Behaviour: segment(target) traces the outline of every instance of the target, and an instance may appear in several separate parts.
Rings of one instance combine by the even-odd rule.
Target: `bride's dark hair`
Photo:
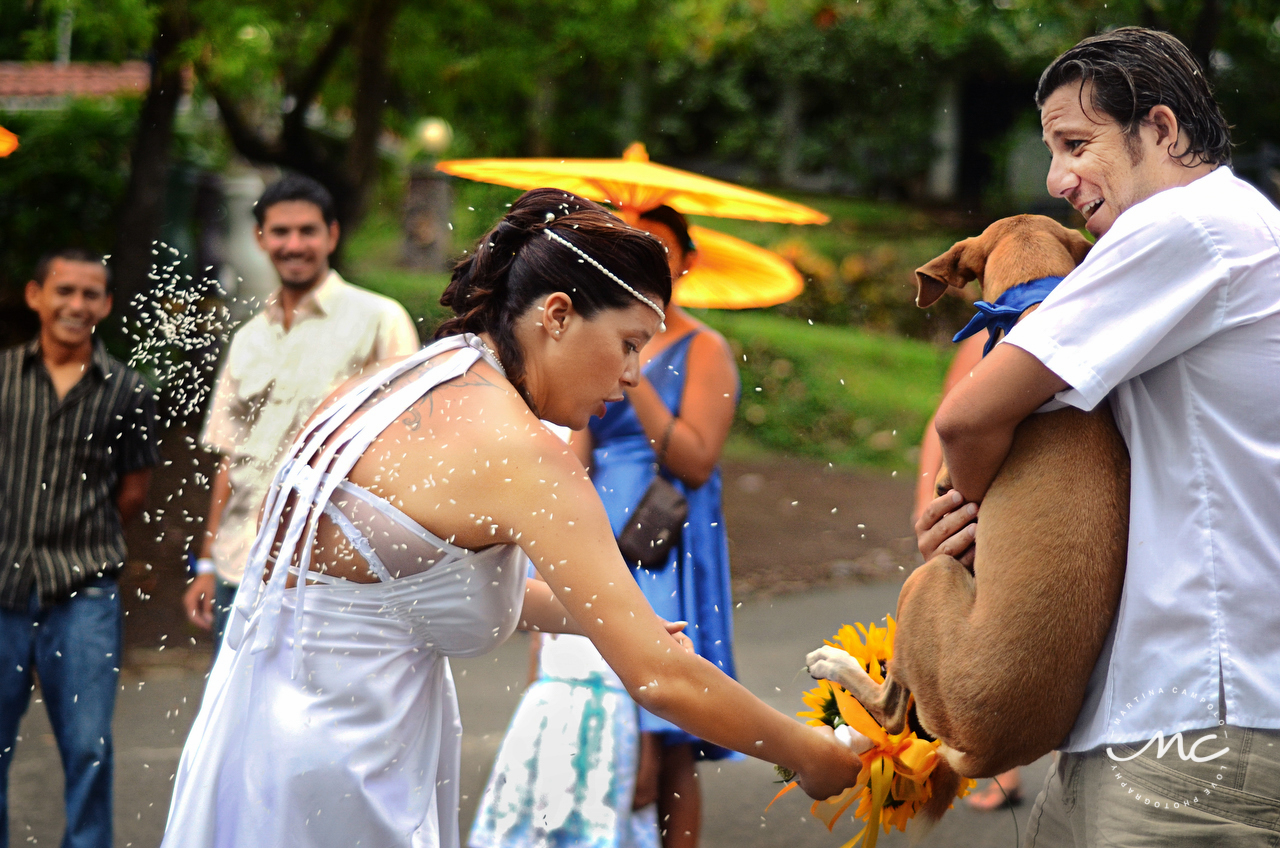
[[[437,328],[434,338],[465,332],[491,334],[510,382],[523,393],[524,359],[514,333],[516,319],[534,303],[552,293],[563,292],[571,298],[576,311],[587,320],[604,309],[626,308],[640,303],[633,295],[560,242],[544,234],[547,228],[566,239],[645,296],[665,306],[671,295],[671,281],[664,247],[655,237],[633,228],[593,202],[559,189],[543,188],[528,191],[514,202],[504,218],[457,265],[439,302],[456,313]]]

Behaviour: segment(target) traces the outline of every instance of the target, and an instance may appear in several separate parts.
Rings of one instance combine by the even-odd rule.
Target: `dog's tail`
[[[915,845],[928,834],[956,800],[958,792],[966,779],[962,776],[944,759],[940,758],[932,774],[933,790],[930,798],[913,820],[910,830],[910,842]]]

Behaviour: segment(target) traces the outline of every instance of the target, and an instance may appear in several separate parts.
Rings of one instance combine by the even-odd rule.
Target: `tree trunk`
[[[556,102],[556,88],[554,78],[548,73],[544,72],[535,79],[535,89],[530,100],[528,117],[529,135],[529,152],[532,157],[547,157],[552,155],[551,129],[554,119],[554,113]]]
[[[334,197],[338,220],[344,232],[352,231],[365,215],[368,197],[378,175],[378,147],[388,90],[387,57],[390,32],[404,0],[364,0],[351,18],[334,26],[330,39],[299,77],[287,81],[285,93],[294,98],[294,109],[285,117],[278,137],[266,138],[210,75],[202,77],[214,95],[233,146],[250,161],[284,167],[318,180]],[[354,125],[351,136],[341,145],[341,153],[334,155],[332,143],[321,143],[304,120],[326,77],[353,38],[357,64],[355,92],[352,106]],[[340,252],[329,257],[334,266],[340,264]]]
[[[622,85],[620,100],[620,113],[618,125],[618,136],[619,150],[624,149],[633,142],[642,140],[649,69],[645,56],[637,52],[633,57]]]
[[[152,267],[151,245],[159,236],[164,214],[166,190],[177,107],[183,92],[183,79],[178,54],[180,45],[188,35],[188,26],[183,13],[171,5],[162,9],[154,42],[150,86],[142,108],[132,154],[129,181],[119,215],[112,264],[115,277],[117,310],[125,309],[134,295],[150,287],[148,275]]]
[[[778,175],[782,185],[793,186],[797,183],[800,173],[800,157],[803,138],[803,127],[801,118],[802,98],[798,77],[789,74],[784,80],[777,116],[779,136],[779,158]]]
[[[357,65],[356,92],[353,107],[354,125],[352,135],[348,141],[344,165],[345,198],[339,200],[344,226],[355,227],[366,213],[370,191],[376,182],[378,174],[378,146],[388,91],[387,54],[391,27],[400,9],[402,0],[371,0],[364,9],[356,33],[355,45]]]

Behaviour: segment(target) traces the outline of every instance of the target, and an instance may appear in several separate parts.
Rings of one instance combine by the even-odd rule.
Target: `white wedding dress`
[[[267,497],[259,536],[253,547],[227,635],[181,759],[162,848],[270,848],[292,846],[320,848],[458,846],[459,763],[462,729],[448,657],[474,657],[500,645],[516,627],[523,598],[527,560],[514,544],[474,551],[458,548],[432,535],[387,502],[344,479],[369,444],[413,403],[439,384],[464,374],[484,353],[473,335],[445,338],[368,380],[312,420],[289,453]],[[312,543],[322,513],[344,533],[381,582],[360,584],[309,571]],[[352,418],[376,390],[439,355],[440,359]],[[274,569],[268,582],[262,582],[273,543],[284,529],[277,561],[297,565]],[[299,575],[296,588],[285,589],[288,572]]]

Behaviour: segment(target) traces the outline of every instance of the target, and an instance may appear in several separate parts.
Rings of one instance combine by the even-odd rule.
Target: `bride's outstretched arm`
[[[529,631],[563,634],[583,635],[582,630],[544,581],[529,578],[526,583],[524,603],[518,629]],[[663,620],[664,627],[686,651],[693,651],[692,641],[683,632],[688,622],[683,621],[671,622]]]
[[[535,434],[527,444],[539,454],[509,454],[505,473],[493,484],[478,472],[472,484],[492,487],[503,495],[490,520],[499,524],[499,534],[518,540],[560,602],[559,609],[549,603],[539,611],[568,617],[593,641],[634,698],[642,706],[706,740],[787,767],[798,774],[802,787],[816,798],[834,795],[855,781],[859,763],[855,755],[826,732],[804,725],[768,706],[705,659],[686,651],[652,610],[622,560],[601,502],[575,459],[548,433],[545,441]],[[535,594],[535,607],[544,601]]]
[[[622,558],[600,498],[576,456],[535,417],[515,392],[495,386],[466,384],[453,393],[439,389],[433,398],[435,412],[424,413],[421,442],[390,443],[366,454],[372,470],[384,472],[395,466],[396,505],[437,535],[471,551],[499,543],[516,543],[527,553],[561,606],[544,605],[537,589],[527,616],[549,616],[548,624],[569,618],[591,639],[638,704],[710,742],[784,766],[798,774],[801,787],[814,797],[827,798],[855,782],[861,761],[832,736],[772,709],[705,659],[688,652],[653,611]]]
[[[576,622],[545,582],[531,578],[527,580],[523,606],[518,629],[553,633],[583,635]]]

